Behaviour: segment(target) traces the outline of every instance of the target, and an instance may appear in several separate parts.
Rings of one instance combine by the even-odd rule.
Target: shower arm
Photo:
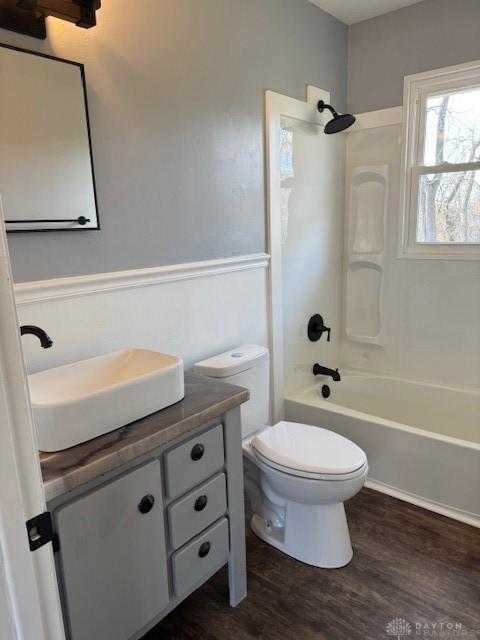
[[[319,112],[322,113],[326,109],[327,109],[331,112],[334,117],[338,117],[338,112],[330,105],[326,103],[322,100],[321,99],[318,103],[317,107]]]

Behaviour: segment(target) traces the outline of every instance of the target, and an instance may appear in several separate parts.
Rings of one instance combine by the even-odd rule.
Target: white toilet
[[[194,367],[195,372],[248,388],[250,392],[250,400],[242,406],[242,432],[245,468],[245,484],[254,512],[250,526],[260,538],[289,555],[308,564],[325,568],[337,568],[348,564],[353,554],[343,502],[358,493],[364,483],[368,470],[366,454],[351,441],[331,431],[319,427],[282,421],[269,427],[269,354],[265,347],[254,345],[245,345],[197,363]]]

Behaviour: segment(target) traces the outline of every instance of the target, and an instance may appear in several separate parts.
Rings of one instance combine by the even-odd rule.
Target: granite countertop
[[[66,450],[53,453],[40,453],[40,460],[45,492],[47,501],[57,497],[110,471],[172,440],[221,415],[249,399],[249,393],[246,389],[191,373],[185,373],[185,396],[183,400],[167,408],[94,439]]]

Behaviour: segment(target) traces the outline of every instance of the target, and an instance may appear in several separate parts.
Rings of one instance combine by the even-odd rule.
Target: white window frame
[[[419,179],[422,174],[439,173],[439,167],[422,165],[423,158],[425,123],[421,121],[425,118],[427,97],[480,87],[480,59],[470,63],[448,67],[408,76],[404,80],[404,106],[401,190],[398,258],[421,259],[480,260],[480,243],[423,243],[416,242]],[[442,173],[463,171],[473,169],[480,169],[479,162],[455,164],[444,163],[441,169]]]

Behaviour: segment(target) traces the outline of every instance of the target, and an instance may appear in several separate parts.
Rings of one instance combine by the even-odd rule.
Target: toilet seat
[[[315,482],[321,481],[338,482],[349,480],[353,480],[364,475],[368,472],[368,465],[366,461],[358,470],[345,474],[321,474],[295,470],[275,463],[265,458],[255,450],[253,455],[259,466],[263,466],[273,470],[278,471],[285,475],[312,481]]]
[[[367,463],[367,457],[361,448],[346,438],[332,431],[311,425],[282,421],[271,427],[267,428],[253,438],[251,444],[253,450],[260,460],[269,466],[289,474],[316,479],[341,479],[354,476],[363,471]]]

